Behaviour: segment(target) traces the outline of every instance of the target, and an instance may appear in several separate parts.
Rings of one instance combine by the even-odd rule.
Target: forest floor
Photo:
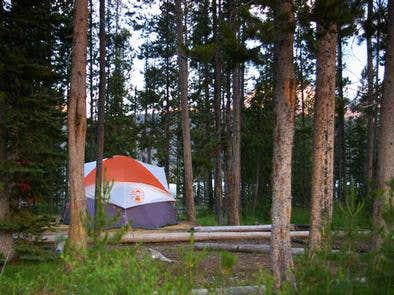
[[[133,290],[132,294],[169,294],[167,290],[181,290],[177,294],[187,294],[191,288],[205,288],[211,290],[225,286],[268,286],[272,282],[271,271],[271,262],[269,253],[248,253],[216,251],[202,251],[194,250],[193,242],[171,242],[165,243],[109,244],[100,249],[90,248],[87,259],[81,264],[72,260],[68,255],[55,255],[55,243],[45,244],[50,253],[47,258],[43,257],[39,259],[22,259],[5,267],[0,276],[0,294],[123,294],[125,290]],[[188,232],[193,225],[186,222],[180,222],[179,224],[156,230],[132,229],[131,232],[154,233],[179,232]],[[58,236],[67,234],[68,225],[59,225],[47,230],[46,234]],[[241,240],[221,241],[233,244],[268,244],[270,240]],[[165,262],[152,258],[149,248],[158,251],[167,258],[173,261],[172,263]],[[298,255],[294,258],[296,266],[303,265],[303,255]],[[369,252],[369,244],[361,241],[361,248],[363,253]],[[71,264],[75,270],[65,273],[65,265]],[[300,242],[293,243],[293,247],[302,248],[306,245]],[[333,245],[339,245],[344,241],[337,239]],[[319,263],[317,270],[321,267]]]
[[[120,244],[115,246],[115,248],[128,251],[136,249],[141,253],[148,253],[148,248],[156,250],[174,262],[172,263],[161,262],[156,260],[156,264],[158,264],[176,277],[184,275],[185,269],[185,263],[190,263],[190,253],[194,256],[192,259],[194,276],[193,274],[195,286],[201,288],[209,288],[219,284],[218,282],[227,286],[254,285],[260,280],[260,276],[271,272],[271,259],[269,253],[253,253],[231,252],[232,265],[224,273],[222,268],[226,268],[223,261],[223,251],[201,251],[197,250],[191,251],[191,242],[169,242],[165,243]],[[150,230],[136,228],[130,230],[130,232],[149,233],[187,232],[195,225],[187,222],[179,222],[178,224],[164,227],[160,229]],[[234,244],[269,244],[269,240],[243,240],[223,240],[215,242]],[[68,226],[60,224],[45,233],[55,233],[58,235],[67,234]],[[305,244],[299,243],[293,243],[293,247],[303,248]],[[111,229],[107,232],[113,232],[118,229]]]
[[[234,259],[234,265],[231,266],[231,272],[226,279],[226,285],[246,285],[255,283],[261,269],[270,273],[271,265],[269,253],[251,253],[231,252]],[[222,267],[221,258],[221,251],[204,251],[194,250],[196,256],[195,260],[196,274],[195,280],[196,285],[202,287],[210,286],[220,280]],[[122,244],[115,247],[122,249],[132,249],[136,247],[146,248],[150,248],[158,251],[166,257],[175,262],[166,265],[167,270],[175,275],[180,275],[184,270],[183,265],[185,262],[185,255],[190,252],[190,243],[186,242],[171,242],[169,243],[149,243],[137,245],[133,244]],[[187,222],[180,222],[179,224],[164,227],[156,230],[149,230],[136,228],[130,230],[130,232],[149,233],[185,232],[191,229],[194,225]],[[46,234],[56,233],[58,235],[67,235],[68,225],[60,224],[50,229]],[[265,244],[270,243],[266,240],[232,240],[230,241],[219,241],[224,243],[249,244]],[[113,232],[118,229],[111,229],[107,232]],[[161,264],[167,264],[163,262],[157,262]],[[297,247],[303,247],[298,244]]]
[[[271,272],[271,261],[268,253],[250,253],[232,252],[231,254],[234,258],[234,265],[232,265],[231,270],[226,280],[226,285],[232,286],[243,285],[255,285],[261,271]],[[197,251],[193,252],[196,257],[196,271],[195,282],[198,287],[208,287],[215,283],[221,279],[223,268],[222,251]],[[180,275],[179,271],[184,271],[183,265],[184,263],[184,255],[190,251],[190,243],[172,243],[170,244],[153,244],[145,246],[158,251],[166,257],[175,262],[167,265],[167,270],[175,275]],[[237,244],[244,243],[261,243],[261,241],[236,241]],[[228,243],[236,242],[233,240]]]

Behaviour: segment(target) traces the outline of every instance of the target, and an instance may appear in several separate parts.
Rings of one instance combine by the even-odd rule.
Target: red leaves
[[[23,193],[29,193],[27,192],[31,191],[31,185],[27,183],[19,183],[18,186],[19,190]]]

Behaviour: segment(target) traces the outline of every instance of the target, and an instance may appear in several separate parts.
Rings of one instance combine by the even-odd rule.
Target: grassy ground
[[[0,276],[0,294],[174,294],[188,294],[192,288],[207,288],[211,290],[225,286],[256,285],[263,284],[268,287],[266,294],[269,294],[269,287],[272,281],[270,259],[268,254],[251,254],[239,253],[192,251],[192,244],[178,244],[146,245],[159,251],[176,262],[170,264],[152,259],[146,247],[141,245],[133,246],[106,246],[99,249],[90,249],[84,261],[73,261],[69,255],[40,257],[41,261],[29,261],[23,260],[6,265]],[[359,246],[352,242],[355,238],[349,233],[349,240],[333,241],[344,247],[344,251],[334,254],[330,251],[314,256],[312,260],[305,256],[296,258],[296,275],[298,284],[303,290],[285,289],[284,294],[317,294],[324,289],[324,294],[369,294],[375,287],[379,294],[390,294],[394,286],[392,268],[394,260],[392,248],[392,243],[388,243],[386,252],[377,253],[376,255],[359,253]],[[334,212],[333,222],[335,227],[346,228],[351,220],[354,229],[370,227],[367,215],[362,211],[350,219],[349,210],[336,204]],[[309,224],[309,209],[296,207],[292,211],[292,223],[301,224]],[[198,225],[216,225],[214,215],[204,210],[199,210]],[[244,213],[242,220],[242,224],[270,223],[269,218],[253,218],[251,214]],[[365,277],[374,283],[366,287],[359,283]],[[375,260],[380,256],[383,260]],[[378,287],[385,286],[383,290]]]
[[[52,260],[37,262],[20,261],[7,266],[0,277],[0,294],[145,294],[188,294],[192,288],[204,288],[213,289],[228,285],[234,286],[254,284],[260,280],[262,269],[266,269],[270,263],[267,255],[241,254],[232,255],[227,253],[215,252],[206,253],[190,251],[190,244],[180,245],[157,245],[153,247],[175,262],[171,264],[151,259],[147,248],[140,246],[127,246],[90,251],[84,262],[76,262],[66,256]],[[66,270],[65,265],[71,265],[71,270]]]
[[[241,224],[245,225],[262,224],[270,224],[271,221],[266,212],[261,212],[254,215],[246,210],[245,209],[241,217]],[[296,224],[308,225],[310,221],[310,213],[309,208],[303,207],[293,207],[292,212],[291,223]],[[334,228],[343,228],[346,224],[348,217],[345,206],[337,203],[334,207],[333,220],[333,224]],[[214,213],[210,211],[201,208],[197,217],[197,223],[202,226],[213,225],[217,225]],[[356,224],[362,228],[371,228],[371,220],[367,213],[364,209],[361,213],[356,216]]]

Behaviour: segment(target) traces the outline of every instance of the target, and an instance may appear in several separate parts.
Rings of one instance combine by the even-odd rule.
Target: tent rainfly
[[[112,227],[118,227],[129,224],[133,227],[138,227],[152,229],[176,223],[176,217],[175,200],[169,191],[169,188],[165,174],[164,168],[141,162],[126,156],[115,156],[103,160],[103,174],[104,182],[109,184],[111,189],[108,202],[104,207],[106,218],[115,221]],[[95,208],[94,204],[95,194],[96,162],[89,162],[84,165],[84,181],[87,210],[91,218],[94,216]],[[64,222],[69,224],[69,204],[64,212]]]

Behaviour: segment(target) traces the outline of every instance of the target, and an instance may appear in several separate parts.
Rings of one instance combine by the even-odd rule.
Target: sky
[[[367,58],[366,51],[366,42],[359,43],[357,36],[353,36],[348,38],[343,47],[343,63],[344,61],[343,77],[349,79],[350,83],[345,87],[344,91],[345,97],[351,100],[356,99],[358,90],[361,85],[361,75],[366,63]],[[134,58],[133,70],[133,84],[138,90],[142,90],[144,87],[144,79],[143,74],[144,64],[144,60],[139,60],[138,58]],[[251,81],[246,86],[246,93],[253,90],[254,86],[252,77],[258,77],[258,70],[252,66],[246,71],[245,81]],[[139,31],[133,31],[131,40],[130,41],[133,48],[137,49],[144,42]],[[159,6],[154,3],[146,14],[153,15],[160,13]],[[381,66],[379,75],[382,79],[384,69]],[[126,4],[128,9],[132,9],[131,4]]]

